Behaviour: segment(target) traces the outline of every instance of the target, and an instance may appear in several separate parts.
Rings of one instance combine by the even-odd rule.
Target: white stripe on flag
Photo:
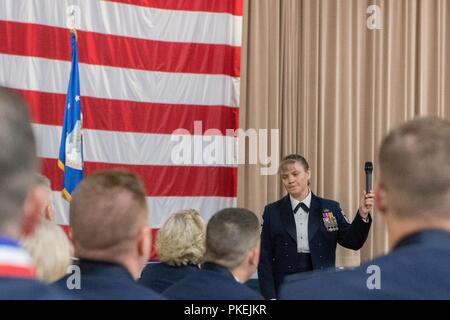
[[[149,226],[152,228],[160,228],[169,215],[180,210],[191,208],[196,209],[206,221],[216,212],[223,208],[230,207],[234,207],[238,204],[236,198],[228,197],[147,197],[147,202],[149,206]],[[63,225],[69,225],[69,203],[63,199],[60,192],[54,191],[52,193],[55,206],[56,218],[56,223]]]
[[[236,138],[228,136],[205,136],[153,134],[134,133],[113,131],[93,130],[83,129],[84,161],[138,165],[181,165],[194,166],[198,165],[205,166],[237,166],[237,161],[233,154],[236,143]],[[59,152],[59,143],[61,135],[61,127],[41,124],[32,124],[37,141],[38,157],[47,158],[58,158]],[[173,158],[173,154],[178,155],[182,141],[191,142],[182,145],[191,151],[191,162],[181,163],[179,158]],[[212,152],[214,148],[218,153]],[[180,139],[171,141],[172,138]],[[212,139],[207,141],[201,139]]]
[[[72,0],[68,1],[56,0],[1,0],[0,5],[0,20],[14,21],[19,22],[41,24],[58,27],[67,28],[66,21],[66,10],[69,5],[80,6],[80,25],[79,30],[139,38],[173,42],[221,44],[236,46],[241,46],[242,28],[242,17],[223,13],[214,13],[147,8],[105,1],[89,0]],[[134,18],[130,22],[130,17]]]
[[[239,106],[239,78],[222,75],[214,75],[179,73],[157,72],[83,64],[79,63],[80,73],[81,95],[86,96],[110,99],[176,104],[214,105]],[[70,71],[70,62],[47,59],[4,54],[0,54],[0,83],[4,86],[19,89],[41,91],[55,93],[67,93],[68,75]]]

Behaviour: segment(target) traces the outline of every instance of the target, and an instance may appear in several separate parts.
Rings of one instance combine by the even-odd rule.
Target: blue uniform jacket
[[[123,267],[119,265],[105,262],[85,260],[81,260],[77,262],[80,269],[80,288],[69,289],[67,285],[67,281],[69,277],[75,276],[76,273],[67,275],[52,285],[63,290],[69,294],[73,295],[79,299],[94,300],[165,300],[163,297],[152,290],[141,285],[136,282],[128,271]]]
[[[140,280],[139,278],[139,283],[159,293],[162,292],[175,283],[179,281],[192,273],[199,272],[199,267],[191,265],[181,266],[172,266],[165,263],[151,263],[146,266],[143,271]]]
[[[6,277],[0,277],[0,300],[65,300],[72,299],[71,296],[66,294],[60,290],[53,288],[46,284],[39,282],[35,280],[26,278]]]
[[[205,263],[200,271],[190,275],[176,283],[163,292],[163,295],[172,300],[262,300],[263,298],[260,294],[245,285],[238,282],[227,268],[211,263]]]
[[[296,227],[289,195],[266,206],[263,215],[263,226],[261,236],[261,249],[260,262],[258,268],[258,276],[262,294],[268,299],[276,298],[279,285],[275,279],[280,275],[284,276],[300,272],[298,263]],[[320,198],[312,194],[308,217],[308,238],[313,270],[318,270],[331,267],[335,267],[336,247],[338,243],[344,247],[355,250],[360,249],[366,240],[371,226],[371,220],[367,223],[357,214],[352,224],[348,223],[342,212],[338,202],[331,200]],[[323,213],[328,211],[333,214],[337,222],[338,230],[330,232],[325,226]]]
[[[416,300],[427,299],[437,300],[442,299],[450,300],[450,232],[435,230],[427,230],[406,236],[398,243],[390,254],[368,262],[353,270],[321,272],[310,275],[309,279],[294,279],[287,282],[281,287],[280,298],[285,299],[334,299],[338,300],[381,299],[412,299]]]

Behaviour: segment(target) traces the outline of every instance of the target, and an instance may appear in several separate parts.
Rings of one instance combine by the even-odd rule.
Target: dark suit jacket
[[[143,271],[140,280],[139,278],[139,283],[159,293],[163,292],[165,290],[170,286],[179,281],[187,276],[200,270],[197,266],[190,265],[184,266],[172,266],[165,263],[151,263],[146,266]]]
[[[9,277],[0,277],[0,300],[62,300],[71,299],[71,297],[60,290],[51,287],[45,284],[32,279],[19,278]]]
[[[81,289],[67,289],[67,280],[71,275],[67,275],[53,285],[58,288],[64,290],[69,294],[73,295],[79,299],[96,300],[164,300],[162,296],[147,288],[137,283],[126,269],[119,265],[105,262],[85,260],[81,260],[77,263],[80,268],[81,274]]]
[[[205,263],[199,272],[194,273],[176,283],[163,292],[163,295],[172,300],[262,300],[263,298],[260,294],[245,285],[240,283],[235,280],[234,276],[230,273],[228,269],[218,265],[210,263]]]
[[[367,263],[353,270],[318,273],[310,279],[289,281],[282,285],[280,295],[281,299],[352,299],[356,300],[361,299],[450,299],[450,232],[434,230],[427,230],[407,236],[399,242],[391,253]],[[379,289],[375,286],[377,283],[374,268],[379,268]],[[371,285],[373,289],[368,289],[367,282]]]
[[[262,294],[268,299],[277,298],[278,284],[275,278],[280,275],[287,275],[300,272],[298,263],[296,227],[289,195],[283,198],[266,206],[263,215],[263,226],[261,236],[261,249],[260,262],[258,268],[258,276]],[[345,218],[338,202],[331,200],[320,198],[312,194],[308,217],[308,236],[313,270],[319,270],[335,266],[335,255],[337,243],[349,249],[357,250],[361,248],[367,238],[371,223],[371,217],[369,223],[365,223],[357,213],[352,225],[348,223]],[[327,209],[332,212],[338,223],[338,231],[328,231],[323,222],[322,213]]]

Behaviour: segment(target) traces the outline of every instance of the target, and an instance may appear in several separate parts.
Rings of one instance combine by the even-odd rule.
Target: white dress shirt
[[[299,207],[298,211],[294,214],[294,218],[296,227],[297,241],[297,252],[306,253],[310,252],[308,236],[308,220],[309,214]],[[294,198],[290,194],[291,205],[293,211],[300,202],[303,202],[309,209],[311,205],[311,192],[310,190],[306,198],[300,201]]]

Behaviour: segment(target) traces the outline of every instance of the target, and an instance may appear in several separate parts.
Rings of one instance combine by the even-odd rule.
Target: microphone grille
[[[369,161],[365,162],[365,171],[368,172],[372,172],[373,170],[373,163]]]

